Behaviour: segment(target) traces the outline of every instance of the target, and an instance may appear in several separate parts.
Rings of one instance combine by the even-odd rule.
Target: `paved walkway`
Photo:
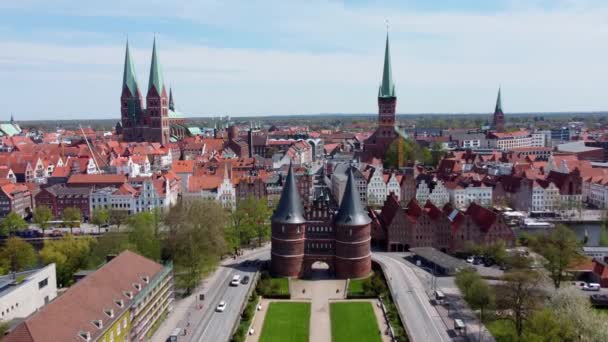
[[[344,299],[344,295],[346,290],[346,280],[292,280],[290,283],[290,290],[292,295],[292,299],[307,299],[311,300],[310,338],[310,341],[318,342],[331,342],[331,323],[329,307],[329,299]]]

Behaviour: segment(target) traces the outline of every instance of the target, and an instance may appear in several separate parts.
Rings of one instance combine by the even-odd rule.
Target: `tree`
[[[430,163],[431,165],[436,167],[443,158],[445,156],[446,152],[443,148],[442,144],[438,142],[433,142],[431,145],[430,149],[431,157]]]
[[[503,282],[495,287],[497,309],[502,313],[505,319],[511,320],[514,323],[518,338],[521,338],[523,334],[524,324],[540,306],[542,302],[542,295],[541,290],[542,282],[542,278],[541,274],[535,271],[527,270],[517,270],[505,274],[503,277]]]
[[[120,226],[125,223],[126,223],[128,216],[128,215],[127,211],[123,210],[110,209],[109,214],[109,222],[111,225],[115,225],[117,227],[117,231],[120,232]]]
[[[491,306],[494,301],[494,295],[490,287],[486,281],[480,278],[471,284],[465,296],[465,299],[473,309],[480,309],[480,319],[483,323],[484,319],[484,310],[490,306]]]
[[[104,263],[108,255],[116,255],[128,249],[135,251],[138,249],[129,241],[128,234],[110,231],[98,237],[96,243],[92,244],[91,250],[87,262],[88,268],[95,268]]]
[[[548,236],[539,237],[538,241],[534,244],[534,248],[546,259],[544,266],[548,271],[555,287],[559,288],[563,279],[566,268],[574,261],[578,260],[580,257],[578,240],[574,232],[564,225],[557,225]]]
[[[53,220],[53,215],[50,209],[46,206],[42,205],[43,206],[37,206],[34,212],[33,220],[39,227],[42,232],[43,236],[45,232],[49,225],[49,221]]]
[[[4,234],[8,235],[12,235],[19,231],[24,230],[28,226],[26,221],[18,214],[12,211],[0,222],[0,231]]]
[[[97,209],[93,211],[91,221],[91,223],[97,225],[98,227],[98,233],[102,232],[101,231],[101,226],[107,224],[109,220],[109,216],[110,216],[109,212],[107,209],[101,208],[102,209]]]
[[[270,217],[272,213],[265,200],[257,199],[252,196],[250,196],[238,204],[236,212],[234,220],[239,220],[240,229],[237,233],[242,244],[244,237],[256,235],[257,239],[258,247],[270,236]]]
[[[188,204],[180,203],[172,208],[164,221],[169,228],[166,243],[166,256],[174,261],[176,280],[177,285],[185,290],[189,294],[199,283],[203,275],[217,265],[220,256],[227,250],[223,234],[228,223],[228,217],[226,212],[216,201],[194,201]]]
[[[68,207],[64,209],[63,214],[63,220],[66,225],[70,228],[70,234],[74,233],[73,232],[73,228],[76,227],[80,226],[81,218],[81,211],[79,208],[73,207]]]
[[[385,168],[397,168],[399,165],[399,144],[401,141],[402,145],[401,154],[404,164],[409,161],[415,162],[417,160],[424,162],[424,157],[420,145],[414,141],[410,139],[405,139],[401,137],[397,139],[388,147],[384,161]]]
[[[130,216],[128,220],[129,231],[128,236],[128,241],[134,246],[138,253],[152,260],[160,260],[161,249],[160,242],[156,235],[154,223],[155,219],[154,215],[149,212],[142,212],[135,215]]]
[[[546,308],[534,313],[527,324],[524,334],[523,341],[540,342],[567,341],[575,341],[574,328],[570,320],[561,320],[551,309]]]
[[[580,290],[574,287],[565,287],[557,290],[552,296],[548,302],[548,307],[556,316],[560,325],[572,329],[571,334],[568,329],[563,329],[562,334],[575,337],[570,341],[608,341],[608,321],[604,315],[593,310],[589,301],[588,296],[582,294]],[[567,341],[567,339],[555,339],[561,341]]]
[[[56,263],[57,281],[60,286],[69,286],[73,281],[73,274],[80,269],[86,268],[89,257],[90,249],[94,242],[93,238],[86,236],[77,238],[70,234],[66,234],[61,240],[46,240],[43,248],[40,252],[40,256],[44,264]]]
[[[36,255],[34,249],[31,244],[18,237],[10,237],[6,242],[4,247],[0,251],[0,262],[5,263],[6,265],[6,269],[11,272],[20,272],[32,266],[36,263]]]
[[[490,244],[485,247],[484,255],[493,259],[496,263],[501,265],[505,263],[508,257],[506,249],[507,249],[506,243],[502,240],[499,240]]]

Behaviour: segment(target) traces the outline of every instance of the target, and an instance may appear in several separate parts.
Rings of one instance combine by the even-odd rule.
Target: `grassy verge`
[[[270,276],[267,272],[263,272],[257,287],[256,290],[258,294],[266,298],[271,298],[290,299],[289,282],[288,278],[274,278]]]
[[[379,329],[377,320],[373,310],[372,304],[368,302],[338,302],[330,304],[332,342],[381,342],[381,332]]]
[[[350,279],[347,291],[347,298],[376,298],[383,293],[387,291],[386,285],[380,273],[375,272],[367,278],[357,279]]]
[[[290,302],[274,302],[269,304],[268,310],[264,322],[260,338],[260,342],[308,342],[309,338],[309,334],[310,314],[311,310],[310,303]]]
[[[249,328],[251,325],[253,318],[255,314],[256,307],[259,301],[259,297],[253,295],[249,297],[248,302],[244,310],[240,320],[239,325],[236,331],[232,337],[231,341],[236,342],[240,342],[245,341]]]

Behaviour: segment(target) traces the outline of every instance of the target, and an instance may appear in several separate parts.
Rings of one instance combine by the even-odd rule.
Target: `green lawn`
[[[381,336],[376,317],[373,311],[372,303],[368,302],[338,302],[330,304],[331,326],[332,338],[332,342],[381,342]]]
[[[274,302],[269,304],[269,307],[265,317],[260,339],[261,342],[308,342],[309,338],[310,303],[288,302]]]
[[[289,295],[289,285],[288,278],[272,278],[270,279],[271,283],[271,287],[276,287],[278,286],[278,290],[276,293],[280,295]],[[276,284],[277,284],[279,285],[275,285]]]
[[[363,293],[363,285],[366,278],[362,278],[364,279],[353,279],[349,280],[348,293],[349,294],[359,294]]]

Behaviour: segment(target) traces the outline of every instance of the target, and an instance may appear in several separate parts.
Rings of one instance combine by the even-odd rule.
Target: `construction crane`
[[[79,125],[79,129],[80,128],[85,141],[89,150],[91,154],[91,159],[92,157],[96,170],[96,171],[99,175],[101,172],[96,159],[94,155],[94,152],[90,143],[89,142],[87,137],[81,125]]]
[[[404,159],[405,139],[407,139],[407,135],[405,133],[401,132],[397,126],[394,126],[394,131],[396,132],[398,141],[398,152],[397,150],[398,158],[397,163],[398,169],[401,169],[406,166],[404,164]]]

